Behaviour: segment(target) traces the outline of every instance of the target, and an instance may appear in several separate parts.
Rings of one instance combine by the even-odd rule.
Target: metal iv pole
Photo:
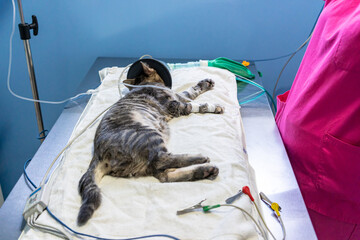
[[[35,100],[39,100],[38,92],[37,87],[34,68],[29,40],[31,37],[30,33],[30,29],[32,29],[35,36],[38,34],[38,25],[36,16],[32,15],[32,23],[30,24],[25,23],[24,18],[21,0],[17,0],[18,4],[21,22],[19,25],[20,36],[23,41],[24,45],[27,63],[30,80],[33,98]],[[40,103],[35,101],[34,103],[37,121],[39,132],[39,138],[42,143],[45,138],[45,135],[42,116],[41,110]]]

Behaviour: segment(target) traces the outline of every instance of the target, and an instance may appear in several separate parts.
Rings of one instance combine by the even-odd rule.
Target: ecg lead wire
[[[37,229],[44,232],[55,235],[64,239],[69,239],[69,237],[65,234],[59,230],[53,227],[40,224],[36,223],[35,221],[35,217],[33,214],[27,222],[28,224],[31,228]]]
[[[267,240],[268,239],[266,233],[262,228],[251,215],[252,214],[250,214],[246,211],[240,207],[237,206],[232,204],[220,204],[220,206],[226,206],[233,207],[241,211],[247,215],[247,216],[251,218],[251,219],[255,224],[263,236],[265,240]]]

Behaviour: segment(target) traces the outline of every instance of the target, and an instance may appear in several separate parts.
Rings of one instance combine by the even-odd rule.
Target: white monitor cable
[[[90,89],[87,92],[78,94],[76,96],[59,101],[58,101],[36,100],[31,98],[21,96],[17,94],[11,89],[10,82],[11,77],[12,61],[12,43],[15,30],[15,23],[16,9],[14,0],[12,0],[13,11],[12,24],[12,30],[10,35],[9,44],[9,61],[7,79],[7,87],[9,91],[14,97],[27,101],[43,103],[50,104],[60,104],[64,103],[68,101],[71,101],[83,95],[88,95],[97,92],[96,90]]]

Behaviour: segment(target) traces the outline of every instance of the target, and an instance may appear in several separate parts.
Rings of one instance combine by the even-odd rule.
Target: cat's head
[[[140,62],[142,66],[143,70],[143,73],[133,79],[127,79],[123,81],[125,84],[136,85],[149,85],[149,84],[165,86],[165,84],[163,80],[156,71],[156,70],[148,66],[150,65],[146,64],[148,63]],[[131,90],[133,88],[130,86],[128,86],[124,85]]]

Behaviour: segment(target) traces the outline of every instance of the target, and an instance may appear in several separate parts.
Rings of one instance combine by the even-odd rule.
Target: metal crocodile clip
[[[262,201],[271,208],[271,206],[273,202],[262,192],[259,193],[259,194]],[[281,211],[281,207],[279,205],[279,211]]]
[[[240,189],[239,192],[233,196],[228,198],[225,202],[228,204],[232,204],[233,202],[239,198],[240,198],[240,197],[243,193]]]
[[[205,199],[201,201],[197,204],[193,206],[186,208],[182,210],[177,211],[177,215],[180,215],[185,214],[191,212],[192,212],[197,209],[201,209],[203,208],[202,203],[203,202],[207,200]]]

